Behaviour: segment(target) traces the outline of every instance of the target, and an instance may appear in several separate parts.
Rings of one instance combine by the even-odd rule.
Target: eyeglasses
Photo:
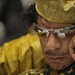
[[[55,35],[56,33],[59,38],[64,38],[71,34],[71,33],[75,31],[75,25],[73,25],[71,26],[58,29],[46,29],[48,28],[41,27],[37,25],[35,25],[34,28],[37,33],[42,36],[48,37],[52,31]]]

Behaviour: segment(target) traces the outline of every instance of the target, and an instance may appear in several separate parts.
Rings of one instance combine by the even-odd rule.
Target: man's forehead
[[[48,21],[44,18],[40,16],[38,16],[38,21],[37,22],[39,26],[47,28],[54,28],[52,29],[56,28],[67,27],[72,25],[73,24],[65,23],[57,23]]]

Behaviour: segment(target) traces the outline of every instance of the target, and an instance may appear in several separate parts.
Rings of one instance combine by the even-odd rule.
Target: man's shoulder
[[[26,45],[27,44],[31,45],[37,42],[38,43],[39,43],[39,39],[37,35],[35,34],[36,35],[28,34],[27,35],[21,36],[21,37],[10,41],[3,44],[5,45],[2,46],[9,46],[7,47],[12,46],[13,46],[17,47],[21,45]]]
[[[37,56],[40,54],[41,56],[41,48],[38,36],[36,35],[28,34],[26,35],[16,39],[9,42],[7,42],[2,46],[0,48],[0,55],[1,53],[0,57],[1,57],[5,56],[3,57],[7,56],[7,59],[9,57],[14,57],[12,56],[16,57],[16,60],[18,57],[21,61],[23,56],[24,58],[24,56],[27,57],[27,55],[31,55],[29,56],[31,57],[32,52],[36,54],[33,55]],[[19,57],[16,56],[19,55]],[[15,58],[13,59],[15,60]],[[39,54],[38,53],[39,51]],[[37,59],[37,58],[36,57],[36,59]],[[12,59],[11,58],[11,60],[12,60]],[[5,60],[4,59],[4,61],[5,61]],[[1,62],[2,62],[2,61],[1,60]]]
[[[17,53],[19,51],[27,51],[25,50],[30,51],[31,47],[34,51],[36,51],[37,54],[37,51],[41,50],[41,47],[39,39],[37,35],[35,34],[36,35],[28,34],[26,35],[11,41],[7,42],[2,46],[0,48],[1,52],[2,50],[5,51],[16,51],[17,49]]]

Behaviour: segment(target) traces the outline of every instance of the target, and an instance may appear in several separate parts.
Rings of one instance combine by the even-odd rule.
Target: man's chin
[[[51,64],[49,65],[51,69],[52,68],[54,70],[62,70],[66,68],[67,66],[55,65],[56,64]]]

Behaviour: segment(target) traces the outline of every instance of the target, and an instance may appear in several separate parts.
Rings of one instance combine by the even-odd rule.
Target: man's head
[[[61,70],[67,67],[74,62],[74,61],[69,53],[69,49],[68,46],[71,39],[75,34],[75,29],[73,23],[75,23],[75,17],[74,19],[75,13],[75,11],[74,2],[70,2],[69,4],[69,2],[64,0],[65,1],[61,0],[37,0],[36,4],[36,8],[37,12],[39,15],[37,19],[37,25],[35,25],[35,29],[37,32],[39,36],[43,52],[44,57],[46,61],[50,67],[56,70]],[[71,7],[67,7],[68,3],[70,6]]]

